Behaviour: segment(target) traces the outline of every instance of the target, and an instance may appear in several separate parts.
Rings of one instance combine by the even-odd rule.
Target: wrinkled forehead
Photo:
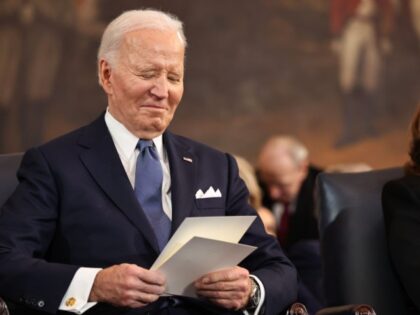
[[[182,73],[184,72],[184,68],[185,50],[182,42],[174,31],[144,30],[138,30],[127,33],[124,38],[119,50],[117,62],[121,65],[125,65],[129,67],[157,66],[161,67]]]
[[[175,53],[184,53],[184,45],[179,33],[173,30],[145,29],[140,29],[138,30],[131,31],[125,34],[122,41],[122,48],[138,50],[142,49],[142,50],[146,49],[151,50],[172,52]]]

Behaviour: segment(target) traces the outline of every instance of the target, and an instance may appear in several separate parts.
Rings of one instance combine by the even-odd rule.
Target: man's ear
[[[102,59],[100,59],[98,67],[99,69],[99,74],[98,72],[99,77],[99,81],[101,85],[107,94],[112,94],[112,87],[111,78],[112,70],[110,65],[106,60]]]

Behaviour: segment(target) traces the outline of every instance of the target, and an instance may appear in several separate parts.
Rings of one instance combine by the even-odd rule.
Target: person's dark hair
[[[411,160],[407,163],[406,168],[409,173],[413,173],[420,176],[420,103],[411,123],[411,138],[409,154]]]

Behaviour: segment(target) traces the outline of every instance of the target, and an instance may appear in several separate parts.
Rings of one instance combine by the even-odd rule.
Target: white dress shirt
[[[135,181],[136,161],[140,151],[136,148],[139,138],[134,135],[122,124],[113,117],[107,109],[105,116],[105,122],[110,133],[119,156],[131,184],[134,190]],[[95,302],[87,302],[97,273],[102,269],[98,268],[89,268],[81,267],[75,274],[69,287],[65,294],[59,307],[60,310],[81,314],[96,304]],[[163,209],[167,216],[172,220],[171,183],[169,164],[166,151],[163,146],[162,135],[152,139],[158,153],[163,172],[162,193],[162,203]]]
[[[118,121],[107,111],[105,115],[105,121],[108,128],[121,161],[134,190],[135,181],[136,163],[139,152],[136,148],[139,138],[134,135],[122,124]],[[164,149],[163,144],[162,135],[152,139],[156,148],[163,171],[162,194],[162,203],[163,209],[167,216],[172,220],[172,213],[171,190],[170,192],[171,183],[169,163],[166,150]]]

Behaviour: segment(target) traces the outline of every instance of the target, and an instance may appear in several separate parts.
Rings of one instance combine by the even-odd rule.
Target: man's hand
[[[237,266],[231,268],[225,269],[207,274],[202,277],[195,282],[195,287],[197,291],[197,294],[224,308],[237,310],[244,309],[248,303],[251,291],[251,281],[249,277],[249,272],[245,269]]]
[[[135,308],[144,306],[157,300],[164,291],[166,280],[164,276],[158,272],[145,269],[133,264],[120,264],[102,270],[96,275],[89,298],[89,302],[106,302],[118,306]]]

